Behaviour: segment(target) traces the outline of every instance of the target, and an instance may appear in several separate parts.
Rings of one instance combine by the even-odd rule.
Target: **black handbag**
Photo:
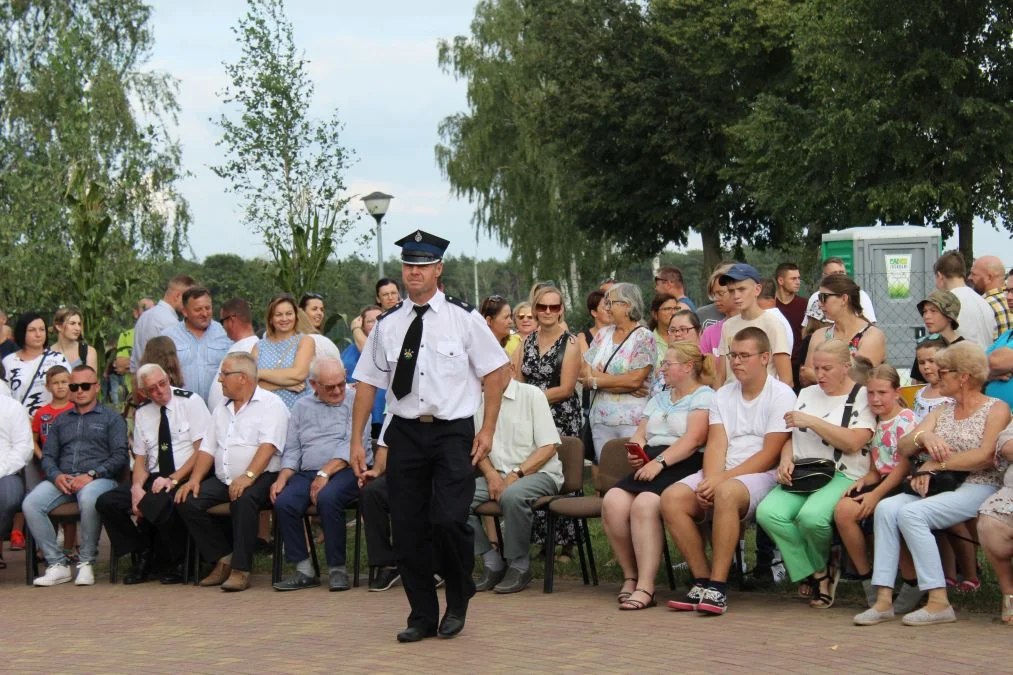
[[[834,452],[834,459],[808,458],[797,459],[794,463],[794,468],[791,475],[792,485],[781,486],[783,490],[789,493],[807,495],[819,490],[829,484],[836,472],[843,453],[835,447]],[[848,395],[843,412],[841,426],[847,429],[857,396],[861,388],[861,384],[856,384]]]
[[[909,476],[912,478],[923,475],[930,475],[929,486],[927,491],[925,497],[929,497],[955,490],[963,484],[969,472],[948,470],[940,471],[926,471],[916,470]],[[905,493],[921,497],[912,487],[910,479],[903,482],[903,490]]]
[[[591,429],[590,416],[598,391],[597,389],[592,392],[585,419],[581,428],[580,438],[582,442],[584,450],[584,458],[597,465],[597,456],[595,451]],[[641,326],[637,326],[627,334],[626,338],[617,346],[601,370],[606,371],[611,361],[625,343]]]

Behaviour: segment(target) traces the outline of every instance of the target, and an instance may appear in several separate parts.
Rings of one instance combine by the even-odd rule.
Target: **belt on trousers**
[[[431,415],[421,415],[417,418],[407,418],[396,416],[403,421],[427,424],[446,424],[460,421],[458,420],[447,420],[435,417]]]

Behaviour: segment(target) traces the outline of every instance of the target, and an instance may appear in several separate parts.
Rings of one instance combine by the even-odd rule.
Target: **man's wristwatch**
[[[252,480],[255,480],[256,476],[255,475],[252,471],[246,470],[243,475]]]
[[[317,477],[321,477],[325,479],[329,479],[330,478],[330,474],[329,474],[321,468],[316,474]]]
[[[98,477],[97,471],[93,469],[88,471],[86,475],[90,478],[94,480]]]
[[[173,488],[178,487],[179,483],[179,480],[174,478],[170,478],[170,483]]]
[[[523,470],[520,466],[519,466],[511,472],[516,474],[518,478],[522,478],[526,475],[525,474]]]
[[[663,468],[668,466],[668,465],[663,455],[659,454],[655,459],[656,462],[660,464]]]

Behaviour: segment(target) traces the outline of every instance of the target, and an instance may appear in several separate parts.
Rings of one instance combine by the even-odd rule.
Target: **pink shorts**
[[[745,486],[749,495],[749,509],[743,520],[752,520],[758,505],[777,484],[776,477],[776,468],[766,472],[740,475],[732,478]],[[679,483],[686,485],[695,492],[703,478],[702,470],[681,479]],[[713,510],[708,510],[705,515],[705,519],[710,519]]]

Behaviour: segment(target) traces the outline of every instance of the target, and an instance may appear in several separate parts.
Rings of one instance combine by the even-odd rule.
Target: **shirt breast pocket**
[[[464,377],[467,373],[468,360],[461,341],[445,340],[437,343],[436,350],[436,365],[437,373],[442,377],[455,378]]]

